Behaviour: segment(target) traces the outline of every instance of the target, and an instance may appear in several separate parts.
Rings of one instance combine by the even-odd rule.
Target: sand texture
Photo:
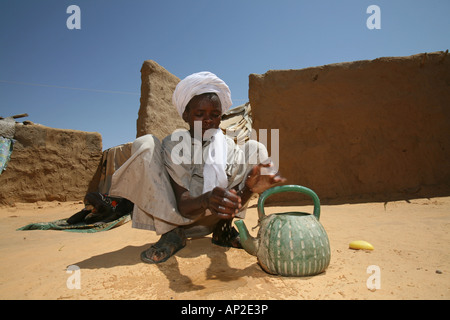
[[[320,220],[327,232],[331,247],[331,263],[326,271],[316,276],[292,278],[270,275],[261,270],[255,257],[242,250],[211,245],[210,237],[188,240],[186,247],[165,263],[158,265],[149,265],[140,261],[139,254],[159,238],[154,233],[132,228],[130,223],[105,232],[87,234],[58,231],[15,231],[20,227],[33,222],[50,221],[68,217],[84,206],[79,202],[41,202],[0,208],[0,253],[2,258],[0,265],[0,299],[154,299],[158,300],[183,299],[243,299],[247,300],[274,299],[450,299],[450,253],[448,249],[450,241],[450,197],[403,201],[323,206]],[[266,207],[266,214],[291,211],[312,212],[312,206],[292,207]],[[374,246],[374,251],[351,250],[348,246],[353,240],[366,240]],[[250,231],[256,224],[258,213],[254,202],[248,211],[245,222]],[[75,273],[67,273],[67,267],[74,264],[79,267],[80,289],[73,288]],[[368,266],[379,266],[379,289],[372,288],[377,282],[367,280],[376,274]]]

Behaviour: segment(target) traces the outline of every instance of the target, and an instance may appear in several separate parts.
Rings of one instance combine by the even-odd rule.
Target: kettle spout
[[[234,222],[237,227],[239,232],[240,240],[241,244],[245,251],[252,255],[256,256],[259,244],[259,243],[258,239],[251,236],[248,231],[243,220],[238,220]]]

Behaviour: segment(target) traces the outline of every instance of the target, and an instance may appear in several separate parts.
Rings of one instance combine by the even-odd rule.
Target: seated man
[[[140,259],[147,263],[158,263],[163,262],[186,245],[186,238],[203,236],[213,233],[212,242],[218,245],[225,246],[240,247],[239,234],[230,224],[234,217],[244,218],[247,202],[254,193],[259,194],[274,185],[286,181],[278,174],[263,174],[261,170],[272,165],[271,163],[262,164],[268,159],[267,150],[261,143],[253,140],[247,141],[243,147],[236,144],[233,139],[224,135],[219,127],[222,115],[231,107],[231,95],[228,86],[214,74],[207,72],[200,72],[187,77],[178,84],[173,95],[173,102],[183,120],[189,124],[189,130],[177,130],[161,142],[151,134],[137,138],[133,144],[131,157],[113,175],[110,195],[122,197],[134,202],[133,219],[133,227],[155,231],[162,235],[159,241],[143,252]]]

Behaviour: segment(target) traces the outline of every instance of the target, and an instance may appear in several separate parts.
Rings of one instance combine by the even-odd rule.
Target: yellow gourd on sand
[[[365,241],[361,240],[356,240],[358,241],[354,241],[349,244],[349,248],[351,249],[360,250],[374,250],[374,247],[369,243]]]

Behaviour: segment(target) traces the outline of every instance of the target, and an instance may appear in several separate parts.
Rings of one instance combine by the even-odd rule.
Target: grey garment
[[[170,178],[182,187],[188,190],[193,197],[202,195],[203,185],[203,161],[199,162],[199,157],[206,153],[209,145],[207,142],[200,148],[193,146],[199,142],[192,139],[179,139],[179,135],[175,136],[171,135],[165,138],[162,143],[153,135],[146,135],[136,139],[133,143],[130,158],[113,174],[110,195],[123,197],[135,203],[133,214],[133,227],[143,229],[156,231],[157,234],[163,234],[180,226],[184,228],[188,237],[197,237],[210,234],[219,220],[207,209],[205,214],[194,220],[183,217],[178,211],[175,196],[171,185]],[[238,186],[240,190],[244,185],[246,176],[253,165],[266,159],[268,154],[265,146],[254,140],[247,141],[243,146],[236,145],[233,140],[227,137],[228,146],[226,171],[228,180],[228,189]],[[181,150],[192,150],[189,155],[190,161],[186,157],[184,163],[178,163],[176,154]],[[237,216],[241,218],[245,217],[246,206]]]
[[[108,149],[103,152],[101,164],[101,174],[98,188],[98,192],[104,194],[108,194],[111,186],[111,180],[113,175],[115,171],[119,168],[128,160],[131,155],[131,149],[132,143],[128,143],[113,147]]]

